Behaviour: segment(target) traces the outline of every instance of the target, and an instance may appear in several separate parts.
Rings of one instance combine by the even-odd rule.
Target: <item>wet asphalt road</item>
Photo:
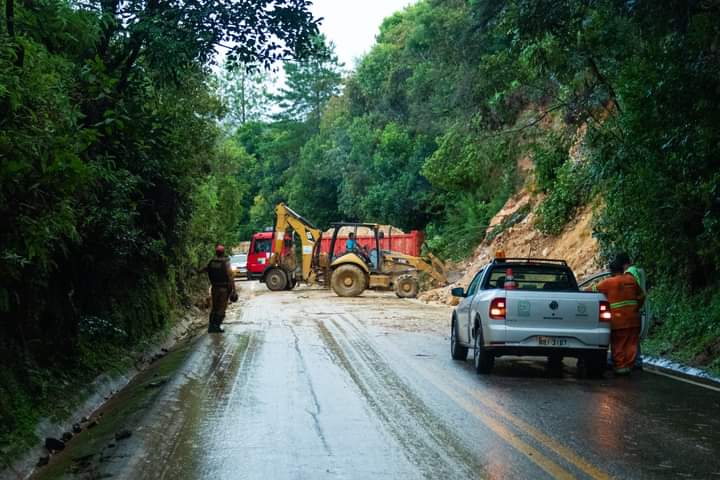
[[[204,335],[197,340],[176,374],[136,421],[133,438],[105,458],[96,474],[129,479],[441,479],[488,478],[498,479],[585,478],[720,478],[720,393],[648,373],[620,379],[589,380],[577,378],[569,363],[560,375],[547,371],[544,360],[499,360],[493,375],[478,378],[470,363],[450,360],[447,333],[450,310],[395,298],[389,294],[367,293],[362,298],[344,299],[319,289],[272,293],[254,287],[256,293],[229,313],[225,335]],[[247,291],[253,285],[243,282],[240,287]]]

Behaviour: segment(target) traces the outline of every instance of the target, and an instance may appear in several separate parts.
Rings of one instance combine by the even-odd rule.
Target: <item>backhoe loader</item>
[[[331,236],[329,252],[321,252],[320,246],[323,232],[283,203],[279,203],[275,208],[276,220],[273,236],[274,249],[261,279],[272,291],[293,289],[300,279],[310,285],[320,285],[331,288],[339,296],[357,296],[367,289],[393,289],[400,298],[415,298],[419,292],[418,272],[426,272],[439,286],[447,283],[444,266],[441,261],[431,255],[429,263],[421,258],[381,249],[379,225],[368,223],[331,223]],[[338,232],[347,229],[367,228],[374,233],[374,243],[366,247],[357,247],[349,251],[338,250]],[[283,243],[290,234],[300,239],[301,263],[299,273],[295,252],[291,249],[286,249],[283,255]]]

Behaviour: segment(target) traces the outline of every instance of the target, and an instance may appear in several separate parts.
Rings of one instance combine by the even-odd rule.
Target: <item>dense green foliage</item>
[[[0,454],[21,449],[37,416],[61,387],[84,381],[104,368],[114,349],[128,349],[152,333],[169,325],[175,308],[190,301],[196,279],[193,272],[211,256],[213,242],[221,241],[232,245],[240,238],[239,225],[249,187],[243,176],[252,158],[235,143],[226,141],[217,123],[223,110],[211,87],[209,65],[219,44],[233,44],[227,55],[232,62],[267,64],[309,51],[317,28],[305,1],[279,2],[275,0],[192,2],[192,6],[175,2],[70,1],[19,2],[3,0],[0,7],[0,227]],[[9,442],[5,434],[20,433],[20,441]]]
[[[711,312],[720,282],[720,170],[717,157],[720,140],[720,3],[672,1],[480,0],[423,0],[384,20],[373,48],[345,80],[342,95],[328,102],[317,130],[308,126],[309,117],[297,116],[291,122],[256,125],[238,135],[243,146],[252,145],[258,164],[274,166],[264,170],[250,191],[259,192],[255,212],[265,211],[263,223],[270,225],[270,205],[281,198],[321,225],[336,219],[389,222],[405,228],[425,228],[431,249],[447,257],[463,257],[484,237],[488,221],[523,182],[532,182],[531,190],[545,194],[537,216],[537,227],[550,235],[559,233],[581,205],[600,197],[594,229],[605,259],[623,249],[648,270],[655,285],[672,285],[684,304],[698,298],[694,312]],[[662,330],[676,332],[693,322],[691,314],[682,316],[659,297],[657,304],[666,323]],[[708,320],[705,337],[688,327],[700,349],[717,333],[717,320]],[[524,156],[533,160],[536,169],[530,178],[523,178],[516,165]],[[279,139],[284,139],[282,155],[277,149]]]

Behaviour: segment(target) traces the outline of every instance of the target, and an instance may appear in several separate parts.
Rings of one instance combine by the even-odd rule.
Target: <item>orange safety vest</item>
[[[640,287],[634,277],[631,274],[625,273],[605,279],[597,285],[594,290],[604,294],[610,303],[612,315],[611,326],[612,330],[627,328],[639,328],[641,324],[640,309],[644,301],[644,295]]]

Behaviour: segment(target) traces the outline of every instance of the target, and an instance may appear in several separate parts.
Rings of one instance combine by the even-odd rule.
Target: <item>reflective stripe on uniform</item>
[[[624,300],[626,301],[615,302],[610,305],[611,309],[618,308],[620,308],[628,306],[636,306],[640,303],[636,300]]]

